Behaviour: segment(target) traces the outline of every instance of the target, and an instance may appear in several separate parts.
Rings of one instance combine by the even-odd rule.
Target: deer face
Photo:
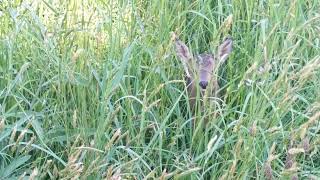
[[[197,95],[197,90],[199,90],[201,98],[206,92],[210,96],[217,96],[217,92],[219,89],[219,87],[216,76],[215,77],[214,72],[219,65],[225,62],[232,50],[232,38],[226,38],[221,44],[218,49],[217,57],[213,54],[205,53],[194,56],[192,54],[188,47],[174,34],[173,38],[175,42],[176,52],[177,55],[181,61],[183,65],[186,77],[187,87],[190,99],[190,105],[193,106],[195,102],[195,99]]]

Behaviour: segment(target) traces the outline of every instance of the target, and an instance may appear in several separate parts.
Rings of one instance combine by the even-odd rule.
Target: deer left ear
[[[218,52],[218,54],[219,60],[221,64],[225,62],[225,61],[231,53],[232,49],[232,46],[233,42],[231,37],[227,37],[219,47]]]
[[[191,61],[193,56],[187,45],[179,39],[177,35],[174,33],[172,34],[172,38],[174,41],[176,54],[182,62],[182,63],[184,67],[185,72],[188,78],[191,78],[192,75],[191,70],[189,73],[189,67],[191,67]]]

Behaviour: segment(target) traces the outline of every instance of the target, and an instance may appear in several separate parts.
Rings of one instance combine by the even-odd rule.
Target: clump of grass
[[[145,179],[149,178],[170,179],[232,179],[255,178],[259,179],[306,178],[316,179],[320,177],[319,134],[319,87],[320,83],[319,64],[320,3],[315,0],[286,2],[266,1],[136,1],[51,1],[3,1],[0,5],[0,177],[6,178],[53,179],[59,178],[124,179]],[[233,52],[226,64],[217,74],[224,95],[220,106],[207,107],[204,113],[191,114],[183,77],[183,67],[174,55],[170,34],[174,30],[193,49],[199,52],[209,48],[212,53],[223,37],[231,34],[235,44]],[[192,128],[191,124],[193,120],[201,122],[205,116],[209,121],[205,128]],[[212,112],[218,112],[219,116],[211,117]]]

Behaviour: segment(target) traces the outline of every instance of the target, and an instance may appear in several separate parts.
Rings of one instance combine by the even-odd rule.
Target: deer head
[[[217,91],[218,93],[219,87],[218,81],[214,73],[216,69],[217,69],[219,65],[224,63],[230,54],[232,50],[232,39],[229,37],[224,40],[221,44],[218,49],[217,56],[213,54],[207,53],[200,54],[193,56],[191,51],[189,49],[186,44],[181,41],[174,33],[173,35],[173,39],[175,43],[175,47],[176,53],[183,65],[185,73],[186,79],[187,88],[189,95],[190,100],[189,101],[192,108],[195,103],[196,95],[197,97],[197,92],[200,92],[200,97],[204,97],[205,93],[209,93],[208,96],[218,96]]]

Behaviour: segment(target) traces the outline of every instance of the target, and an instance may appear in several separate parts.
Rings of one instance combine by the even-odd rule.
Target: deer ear
[[[218,54],[220,61],[220,63],[224,63],[225,61],[231,53],[232,49],[232,45],[233,41],[232,41],[231,37],[227,37],[219,47]]]
[[[180,40],[179,39],[175,39],[175,43],[176,51],[177,56],[183,61],[185,61],[187,64],[188,62],[192,57],[192,56],[187,45]]]
[[[175,50],[177,55],[182,62],[185,71],[187,76],[188,77],[190,78],[191,77],[188,66],[189,66],[190,62],[191,58],[192,60],[192,55],[190,51],[189,50],[188,46],[184,43],[174,34],[173,37],[175,44]]]

